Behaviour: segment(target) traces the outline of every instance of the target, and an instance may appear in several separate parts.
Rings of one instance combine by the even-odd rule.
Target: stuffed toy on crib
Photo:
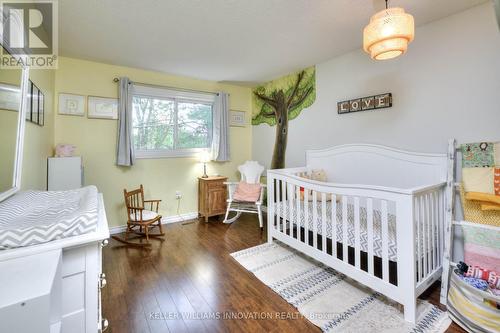
[[[311,170],[310,174],[304,175],[300,177],[304,178],[322,182],[327,182],[327,177],[326,172],[322,169],[318,169],[316,170]],[[305,194],[305,190],[302,186],[300,189],[300,201],[304,201]],[[312,190],[308,190],[308,201],[313,201]],[[321,200],[321,196],[317,196],[317,200]]]

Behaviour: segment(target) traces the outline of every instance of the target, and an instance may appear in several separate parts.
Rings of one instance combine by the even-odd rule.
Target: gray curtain
[[[126,77],[121,77],[119,83],[119,98],[118,111],[119,115],[118,128],[117,157],[117,165],[122,166],[132,166],[135,160],[133,143],[132,140],[132,97],[130,80]]]
[[[229,95],[223,92],[219,92],[215,99],[213,114],[213,134],[211,152],[212,150],[212,160],[217,161],[230,161],[229,130]]]

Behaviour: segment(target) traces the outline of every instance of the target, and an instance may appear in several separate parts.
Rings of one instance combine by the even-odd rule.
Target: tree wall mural
[[[254,115],[252,119],[252,125],[257,125],[265,123],[271,126],[276,126],[276,134],[271,166],[272,169],[279,169],[285,167],[285,157],[287,145],[288,133],[288,123],[299,115],[303,109],[311,106],[314,102],[316,97],[315,86],[315,67],[311,67],[298,72],[275,80],[258,87],[253,90],[253,97]]]

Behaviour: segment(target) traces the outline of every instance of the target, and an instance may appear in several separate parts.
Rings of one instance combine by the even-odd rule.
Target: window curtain
[[[121,77],[119,81],[119,96],[118,111],[119,115],[118,128],[117,157],[117,165],[122,166],[133,166],[135,158],[132,137],[132,85],[130,81],[127,77]]]
[[[230,161],[229,130],[229,94],[220,91],[215,98],[213,113],[213,131],[211,151],[212,155],[212,160],[217,161]]]

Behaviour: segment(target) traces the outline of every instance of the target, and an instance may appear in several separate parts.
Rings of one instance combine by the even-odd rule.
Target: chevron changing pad
[[[98,219],[98,204],[97,189],[94,185],[79,189],[67,191],[27,191],[21,192],[0,203],[0,250],[23,247],[48,242],[54,240],[92,232],[96,230]]]

